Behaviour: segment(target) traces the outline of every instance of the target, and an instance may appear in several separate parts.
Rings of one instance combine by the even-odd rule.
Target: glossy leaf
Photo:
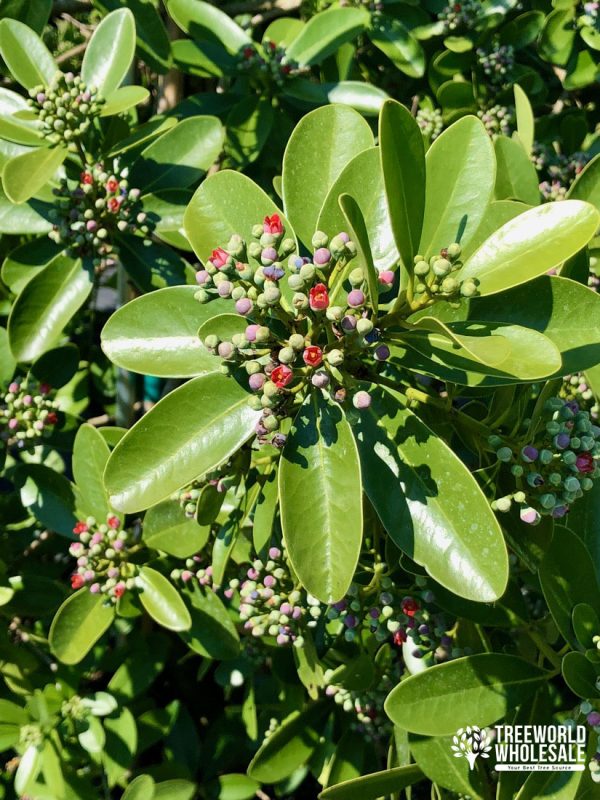
[[[376,14],[371,17],[371,25],[368,34],[371,41],[397,68],[410,77],[419,78],[423,76],[425,71],[425,54],[419,42],[399,20],[385,14]]]
[[[381,159],[385,189],[393,234],[404,264],[407,269],[412,269],[413,259],[417,252],[423,224],[425,205],[425,151],[423,137],[417,124],[408,110],[400,104],[390,100],[385,103],[380,116],[379,133]]]
[[[159,11],[152,0],[127,0],[126,5],[134,15],[138,48],[146,64],[154,70],[163,74],[170,66],[170,44],[167,32]],[[123,6],[120,0],[95,0],[95,4],[107,13]]]
[[[211,41],[221,43],[224,47],[232,52],[236,52],[251,43],[251,39],[245,31],[239,26],[225,13],[209,3],[198,0],[169,0],[167,5],[171,16],[179,26],[183,30],[200,41],[207,39]]]
[[[65,326],[88,298],[92,288],[92,280],[87,270],[83,269],[80,261],[64,257],[51,261],[40,274],[24,288],[13,305],[9,319],[8,328],[12,352],[18,361],[32,361],[55,344],[60,337]]]
[[[297,78],[286,87],[284,97],[295,105],[299,105],[303,108],[330,103],[336,103],[348,105],[358,111],[365,116],[378,116],[383,104],[389,97],[387,93],[378,87],[358,81],[348,80],[317,84],[301,78]]]
[[[586,201],[595,206],[598,211],[600,211],[600,153],[590,161],[581,172],[571,186],[567,194],[567,198]]]
[[[409,410],[402,407],[390,393],[381,389],[372,389],[372,406],[363,412],[354,430],[361,460],[364,489],[388,533],[395,543],[415,561],[424,566],[432,577],[455,594],[479,602],[492,602],[503,595],[508,580],[508,558],[502,533],[488,502],[470,472],[448,446]]]
[[[179,558],[187,558],[201,551],[207,540],[211,529],[199,525],[195,519],[187,517],[178,500],[166,500],[149,509],[144,518],[143,531],[143,539],[147,546],[164,552]]]
[[[206,590],[198,585],[184,591],[184,596],[187,600],[192,622],[190,629],[180,635],[190,649],[204,657],[222,660],[234,658],[239,654],[240,646],[238,633],[224,605],[217,595],[210,589]]]
[[[84,658],[92,647],[110,626],[114,618],[115,612],[113,605],[104,605],[104,596],[90,593],[89,588],[85,587],[69,597],[61,606],[54,617],[50,630],[49,637],[50,647],[55,656],[65,664],[77,664]]]
[[[495,200],[513,199],[532,205],[538,205],[540,198],[537,172],[526,151],[520,141],[500,136],[496,140],[494,146],[497,163],[497,175],[495,187]]]
[[[61,251],[59,246],[46,236],[42,236],[12,250],[2,264],[2,280],[15,294],[19,294],[29,281],[45,268]]]
[[[81,77],[89,87],[93,87],[107,99],[120,86],[128,71],[135,52],[135,21],[132,12],[127,8],[122,8],[108,14],[97,27],[87,46],[81,68]]]
[[[101,116],[109,116],[121,113],[145,101],[149,96],[148,90],[143,87],[131,85],[118,88],[110,94],[102,108]]]
[[[153,778],[149,775],[139,775],[132,780],[127,787],[123,795],[122,800],[153,800],[154,796],[154,790],[155,784]]]
[[[40,37],[29,27],[18,20],[6,18],[0,21],[0,52],[10,71],[19,83],[27,89],[32,89],[40,85],[50,85],[58,69],[56,63]]]
[[[135,162],[131,171],[131,183],[143,188],[145,192],[173,188],[183,188],[199,180],[216,160],[222,150],[223,142],[223,128],[217,117],[201,116],[185,119],[147,146]]]
[[[409,738],[411,752],[415,760],[428,779],[437,785],[443,787],[459,794],[477,798],[483,796],[485,791],[480,774],[475,770],[471,770],[466,758],[456,758],[451,748],[452,739],[443,737],[424,737],[412,735]]]
[[[73,486],[67,478],[44,464],[29,464],[20,466],[17,475],[18,480],[21,485],[20,495],[22,504],[44,526],[62,535],[74,538],[72,532],[77,520],[75,512],[76,502]]]
[[[173,779],[171,780],[163,781],[155,785],[153,800],[193,800],[196,793],[196,787],[192,782],[182,779]]]
[[[246,97],[232,109],[227,118],[227,136],[225,142],[225,152],[237,167],[241,167],[253,162],[259,157],[272,131],[275,116],[270,98],[261,95]]]
[[[317,703],[300,712],[294,712],[284,720],[278,728],[264,741],[248,767],[249,776],[263,783],[276,783],[288,777],[309,758],[319,743],[320,732],[324,726],[329,710],[326,704]]]
[[[154,290],[179,285],[185,282],[187,263],[172,249],[157,242],[145,240],[138,236],[125,235],[117,238],[122,262],[124,267],[136,286],[143,292],[150,292]]]
[[[331,8],[312,17],[287,49],[287,57],[304,66],[320,63],[326,58],[334,53],[344,42],[351,41],[364,30],[369,20],[369,16],[365,9],[353,8]]]
[[[195,193],[184,217],[184,226],[187,237],[201,261],[205,263],[214,248],[225,245],[233,233],[239,233],[247,242],[251,240],[252,227],[263,220],[266,215],[280,214],[288,236],[294,237],[287,221],[267,194],[245,175],[227,169],[211,176],[204,181]]]
[[[108,500],[103,484],[102,478],[106,463],[110,454],[108,446],[99,432],[92,425],[84,424],[78,430],[75,439],[73,451],[73,475],[77,485],[78,509],[82,517],[93,516],[99,524],[105,523],[110,511]]]
[[[321,210],[330,190],[335,184],[345,167],[355,156],[373,145],[373,136],[368,125],[356,111],[340,104],[315,110],[306,115],[295,128],[288,142],[284,156],[282,184],[285,211],[297,234],[309,248],[316,229]],[[329,237],[337,234],[340,230],[326,230]],[[330,206],[337,204],[337,197],[331,197]]]
[[[535,122],[532,108],[527,95],[519,85],[515,84],[513,88],[515,101],[515,106],[517,122],[517,130],[519,139],[525,150],[528,155],[531,153],[535,132]]]
[[[207,319],[231,309],[229,302],[218,300],[203,305],[193,298],[197,288],[189,286],[163,288],[157,292],[137,298],[116,311],[102,330],[102,349],[114,364],[139,373],[164,377],[191,377],[218,371],[219,363],[203,346],[198,335],[198,329]]]
[[[111,455],[105,473],[105,481],[113,507],[129,512],[139,511],[164,499],[182,486],[220,464],[239,448],[252,434],[259,415],[248,406],[248,393],[233,379],[217,373],[196,378],[167,395],[124,436]],[[177,427],[172,426],[174,417],[178,420]]]
[[[508,222],[531,207],[521,202],[506,200],[500,201],[494,201],[490,203],[477,229],[467,244],[462,250],[461,257],[463,262],[469,258],[490,236]]]
[[[49,207],[44,203],[33,199],[28,203],[24,203],[16,206],[10,202],[0,186],[0,233],[18,234],[23,233],[30,235],[45,234],[51,230],[52,225],[47,218]]]
[[[7,383],[12,377],[14,373],[16,365],[16,361],[12,355],[9,344],[8,334],[5,328],[0,327],[0,381],[3,383]]]
[[[486,653],[462,658],[433,667],[404,680],[392,690],[385,703],[385,711],[395,724],[413,733],[438,736],[454,734],[458,728],[476,724],[482,727],[489,725],[504,717],[506,713],[519,705],[547,680],[547,673],[534,665],[516,656],[497,653]]]
[[[491,294],[525,282],[545,273],[573,255],[588,243],[595,233],[600,221],[600,215],[590,204],[575,200],[567,200],[560,203],[549,203],[527,211],[507,223],[487,240],[467,261],[461,270],[456,274],[458,279],[476,278],[479,282],[479,294]]]
[[[339,205],[339,197],[343,194],[350,194],[357,203],[364,218],[375,266],[378,271],[392,269],[399,260],[399,254],[393,238],[387,199],[385,193],[382,170],[379,155],[379,148],[371,147],[357,154],[344,168],[331,187],[325,199],[316,224],[316,229],[335,234],[344,230],[345,221]]]
[[[399,792],[424,778],[423,773],[417,765],[408,765],[389,769],[385,771],[369,774],[329,787],[319,794],[320,800],[377,800],[384,795],[394,792]]]
[[[323,602],[338,601],[344,596],[352,579],[359,556],[362,538],[361,474],[358,454],[350,426],[342,414],[341,408],[327,399],[319,390],[307,397],[297,415],[283,452],[279,472],[280,511],[284,539],[292,566],[305,588]],[[307,513],[311,515],[310,535],[306,530]]]
[[[170,630],[177,631],[188,630],[192,624],[189,612],[178,592],[168,579],[160,573],[148,566],[143,566],[140,570],[136,583],[141,590],[140,599],[141,603],[150,616],[160,625]]]
[[[351,195],[344,194],[339,197],[339,204],[343,214],[349,234],[357,249],[356,266],[363,268],[366,280],[369,303],[376,313],[378,309],[378,279],[373,260],[366,224],[359,205]]]
[[[454,242],[459,242],[464,247],[477,229],[492,198],[496,176],[495,161],[492,143],[481,122],[475,117],[467,116],[457,122],[445,131],[433,142],[426,155],[426,197],[424,219],[419,252],[427,258]]]
[[[59,146],[54,148],[39,148],[17,156],[6,163],[2,172],[2,183],[7,199],[16,204],[24,203],[32,197],[52,178],[67,156],[67,150]]]

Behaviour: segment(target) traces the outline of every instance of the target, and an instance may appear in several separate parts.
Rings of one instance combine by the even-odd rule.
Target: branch
[[[253,25],[258,25],[262,23],[298,10],[301,6],[303,0],[266,0],[262,3],[250,2],[237,2],[226,5],[221,9],[231,16],[248,13],[252,13],[252,17],[251,21]]]
[[[87,46],[87,41],[86,41],[66,51],[60,55],[55,59],[57,64],[59,65],[68,61],[72,58],[74,58],[78,56],[84,52]]]

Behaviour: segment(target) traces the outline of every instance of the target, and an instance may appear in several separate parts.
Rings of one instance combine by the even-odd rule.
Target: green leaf
[[[78,430],[74,442],[72,467],[78,493],[78,509],[82,517],[93,516],[99,524],[104,524],[110,512],[110,508],[102,480],[103,473],[110,453],[108,446],[96,428],[88,424],[83,424]]]
[[[577,177],[571,186],[567,194],[567,198],[586,201],[595,206],[598,211],[600,211],[600,153],[591,160]]]
[[[218,788],[215,787],[215,796],[220,800],[252,800],[257,796],[256,793],[260,788],[260,784],[247,776],[243,774],[239,774],[232,773],[218,776]]]
[[[101,116],[109,116],[121,113],[143,102],[148,98],[149,94],[148,90],[143,87],[134,85],[129,85],[118,88],[110,94],[106,102],[102,107]]]
[[[154,792],[155,784],[153,778],[149,775],[139,775],[128,785],[122,797],[122,800],[154,800]]]
[[[509,356],[511,351],[510,342],[500,333],[493,336],[488,326],[482,325],[478,331],[476,322],[471,328],[463,327],[460,323],[447,325],[432,316],[424,315],[415,320],[414,324],[416,328],[432,332],[439,340],[440,336],[451,344],[452,349],[461,348],[462,356],[478,362],[482,365],[492,366],[500,366]]]
[[[166,396],[127,433],[115,448],[108,462],[105,474],[105,482],[112,506],[127,512],[139,511],[155,504],[197,477],[215,468],[236,451],[253,433],[259,414],[248,406],[248,394],[234,379],[217,374],[195,378]],[[177,427],[173,426],[173,419],[178,419]]]
[[[461,257],[464,263],[478,248],[482,244],[496,231],[509,221],[530,208],[528,205],[519,202],[506,200],[494,201],[490,203],[477,229],[466,246],[462,250]]]
[[[372,388],[372,406],[362,412],[354,431],[361,459],[364,490],[393,541],[437,581],[459,596],[479,602],[492,602],[503,595],[508,581],[508,558],[501,530],[489,504],[472,475],[451,449],[408,409],[402,407],[394,396],[380,388]]]
[[[556,9],[547,16],[541,35],[538,49],[541,57],[553,64],[561,66],[565,65],[569,59],[576,34],[576,29],[573,23],[575,12],[574,7],[566,9]]]
[[[385,703],[385,711],[396,725],[412,733],[437,736],[454,734],[458,728],[476,724],[483,727],[495,722],[526,700],[538,688],[548,680],[546,672],[519,657],[498,653],[486,653],[457,659],[431,668],[404,680],[392,690]]]
[[[210,116],[199,116],[185,119],[149,144],[132,165],[130,184],[142,187],[144,192],[155,192],[161,189],[182,188],[198,181],[208,170],[218,157],[223,147],[223,127],[218,118]]]
[[[4,261],[1,274],[3,281],[15,294],[19,294],[29,281],[45,268],[60,252],[60,247],[46,236],[42,236],[18,247],[11,251]]]
[[[533,205],[537,205],[540,200],[539,182],[536,170],[521,142],[515,139],[499,136],[494,143],[497,165],[497,174],[495,188],[495,200],[512,199]]]
[[[222,45],[207,41],[198,42],[188,39],[182,39],[172,42],[172,50],[174,63],[180,70],[194,76],[203,77],[213,77],[220,78],[235,72],[236,60]]]
[[[51,650],[56,657],[65,664],[77,664],[83,659],[94,645],[111,625],[115,614],[114,605],[104,605],[104,599],[101,595],[92,594],[86,586],[71,596],[59,608],[52,622],[49,634],[49,642]]]
[[[435,784],[458,794],[475,798],[485,797],[485,788],[480,774],[476,770],[471,770],[466,758],[455,758],[451,746],[452,742],[451,738],[439,737],[423,737],[412,735],[409,738],[411,752],[415,760],[428,779]]]
[[[192,621],[189,612],[179,593],[171,583],[162,574],[147,566],[142,566],[135,583],[141,588],[140,600],[147,613],[160,625],[170,630],[177,631],[183,631],[191,629]]]
[[[559,203],[549,203],[529,210],[510,221],[483,243],[455,275],[460,280],[474,278],[479,281],[479,293],[483,295],[495,293],[523,283],[545,273],[573,255],[586,245],[594,235],[600,223],[600,215],[591,204],[576,200],[566,200]]]
[[[583,653],[577,652],[569,652],[564,657],[561,664],[562,675],[569,689],[576,695],[585,700],[597,698],[600,696],[597,686],[597,679],[598,677],[596,668],[586,657]]]
[[[586,603],[580,603],[574,607],[572,615],[572,625],[577,641],[585,648],[591,648],[595,645],[594,637],[600,629],[600,621],[598,615],[591,606]]]
[[[399,254],[393,237],[378,148],[370,147],[355,156],[344,168],[331,187],[324,201],[315,228],[333,235],[344,230],[345,221],[338,202],[339,197],[343,194],[350,194],[357,203],[364,218],[375,266],[378,271],[393,269],[399,260]]]
[[[220,300],[202,304],[193,298],[197,289],[191,286],[169,287],[135,299],[116,311],[103,328],[101,340],[103,350],[111,361],[122,368],[143,374],[165,377],[191,377],[218,371],[219,361],[205,349],[198,336],[198,329],[207,320],[216,315],[230,310],[230,302]]]
[[[287,84],[284,93],[285,99],[303,108],[331,103],[348,105],[365,116],[378,116],[383,104],[389,97],[385,91],[375,86],[363,82],[346,80],[337,82],[316,84],[306,79],[297,78]]]
[[[492,198],[496,175],[493,145],[481,121],[474,117],[468,116],[461,119],[446,130],[433,142],[426,155],[426,197],[424,219],[419,252],[427,258],[454,242],[460,242],[464,248],[477,229]]]
[[[187,558],[201,551],[208,538],[210,528],[200,526],[195,519],[186,516],[178,500],[166,500],[149,509],[144,518],[143,529],[143,539],[148,547],[165,552],[178,558]]]
[[[576,605],[583,603],[589,605],[600,617],[600,591],[591,558],[582,540],[568,529],[560,527],[556,532],[539,569],[540,582],[546,602],[558,629],[566,641],[577,649],[577,639],[573,630],[572,615]]]
[[[291,17],[280,17],[273,20],[267,27],[262,40],[263,44],[270,41],[281,46],[288,46],[298,35],[305,25],[304,21]]]
[[[252,42],[248,34],[225,13],[214,6],[199,0],[168,0],[168,7],[169,13],[181,29],[200,41],[207,40],[220,43],[233,54]]]
[[[272,131],[274,120],[274,112],[271,99],[265,96],[258,95],[254,96],[250,95],[244,98],[240,103],[236,104],[229,114],[226,123],[227,135],[224,148],[226,154],[238,168],[253,162],[258,158]]]
[[[134,760],[138,741],[136,722],[131,712],[127,708],[123,708],[118,716],[105,717],[104,724],[106,735],[106,746],[101,756],[103,768],[110,786],[116,783],[123,783],[130,770],[131,765]],[[155,792],[154,798],[158,797]]]
[[[182,633],[181,637],[192,650],[204,657],[219,660],[224,660],[235,658],[240,652],[240,643],[238,633],[225,607],[219,598],[211,589],[206,590],[197,585],[183,591],[184,596],[187,600],[192,622],[190,629]]]
[[[183,229],[183,221],[184,213],[194,193],[188,189],[169,189],[143,196],[141,200],[145,211],[155,222],[154,234],[161,239],[171,245],[183,250],[190,251],[191,247],[188,242]]]
[[[389,769],[385,771],[369,774],[329,787],[323,791],[318,796],[320,800],[378,800],[384,795],[400,791],[423,779],[423,773],[416,764]]]
[[[67,150],[61,146],[53,148],[40,148],[21,154],[10,160],[5,164],[2,173],[2,183],[7,199],[16,204],[23,203],[28,200],[40,190],[54,175],[64,161],[67,155]]]
[[[517,131],[519,139],[525,150],[528,156],[531,154],[535,132],[535,121],[533,111],[527,95],[519,85],[515,84],[513,88],[517,123]]]
[[[0,233],[36,235],[48,233],[53,226],[47,218],[47,213],[50,208],[47,204],[34,199],[27,203],[16,205],[9,201],[0,186]]]
[[[23,506],[28,509],[41,524],[62,535],[73,538],[73,528],[77,521],[75,510],[76,501],[73,484],[61,474],[47,466],[40,464],[19,465],[17,473],[17,479],[21,486],[20,495]]]
[[[14,780],[14,789],[20,795],[27,791],[33,781],[35,781],[41,770],[42,764],[42,750],[34,745],[28,745],[20,759]]]
[[[12,308],[8,323],[8,329],[12,352],[18,361],[31,362],[56,344],[67,324],[87,299],[92,289],[92,280],[87,270],[82,267],[81,261],[63,257],[53,259],[23,290],[16,300]]]
[[[87,46],[82,63],[81,72],[82,78],[88,86],[93,87],[107,99],[118,88],[127,74],[135,53],[135,21],[132,12],[127,8],[121,8],[108,14],[98,25]]]
[[[378,279],[373,260],[366,224],[360,208],[355,199],[350,194],[344,194],[339,197],[339,204],[347,224],[351,239],[355,243],[357,250],[357,258],[356,265],[363,268],[366,279],[370,304],[374,311],[378,311]]]
[[[102,725],[100,721],[94,717],[90,716],[83,723],[86,727],[78,735],[79,744],[89,753],[101,753],[105,746],[106,739]]]
[[[184,217],[184,226],[186,235],[196,254],[203,263],[207,261],[213,249],[227,243],[232,234],[238,233],[247,241],[251,241],[252,227],[263,220],[266,215],[279,214],[286,231],[286,236],[295,237],[289,224],[272,200],[250,179],[244,175],[230,170],[223,170],[207,178],[196,191]]]
[[[58,68],[51,54],[39,36],[30,28],[18,20],[6,18],[0,21],[0,52],[10,71],[18,82],[27,89],[32,89],[41,84],[46,86],[51,84]]]
[[[312,237],[317,229],[317,222],[329,192],[348,163],[359,153],[373,146],[373,136],[367,122],[355,111],[340,104],[314,110],[305,116],[295,128],[288,142],[284,156],[282,182],[285,211],[298,235],[309,248]],[[327,235],[336,235],[340,230],[326,230]],[[337,197],[332,197],[330,205],[337,204]]]
[[[10,381],[14,373],[16,365],[16,361],[11,353],[8,338],[8,334],[5,328],[0,327],[0,382],[4,383]]]
[[[340,407],[328,400],[322,392],[316,390],[305,400],[298,413],[283,452],[279,472],[280,511],[283,534],[289,557],[295,572],[307,591],[323,602],[337,601],[344,596],[352,580],[359,556],[362,539],[361,475],[358,454],[351,429]],[[306,532],[306,514],[310,514],[310,536]]]
[[[196,794],[196,786],[189,781],[181,779],[173,779],[156,784],[153,800],[193,800]]]
[[[154,290],[179,285],[185,282],[187,263],[171,248],[160,243],[143,239],[139,236],[125,235],[117,238],[123,265],[129,275],[142,292],[150,292]]]
[[[38,381],[50,384],[54,389],[62,388],[73,379],[78,370],[80,355],[78,347],[72,343],[67,344],[57,347],[45,352],[32,364],[30,372]]]
[[[379,133],[381,160],[384,182],[393,234],[406,269],[411,269],[422,231],[425,206],[425,152],[423,136],[414,118],[406,108],[395,101],[390,100],[385,103],[380,116]]]
[[[399,20],[385,14],[376,14],[371,16],[371,26],[368,32],[369,39],[397,68],[410,77],[419,78],[423,76],[425,71],[425,55],[422,47],[418,41]]]
[[[345,42],[351,41],[366,28],[369,21],[369,14],[365,9],[353,8],[331,8],[312,17],[287,49],[287,57],[304,66],[320,63],[326,58],[336,52],[341,45]]]
[[[159,10],[152,0],[127,0],[126,5],[134,15],[137,38],[137,46],[146,64],[152,69],[163,74],[171,65],[169,38]],[[122,0],[95,0],[95,4],[108,13],[123,6]]]
[[[52,0],[40,0],[32,5],[29,0],[6,0],[3,4],[1,13],[3,17],[9,17],[20,20],[41,35],[45,26],[48,22],[52,8]]]
[[[248,775],[262,783],[276,783],[288,777],[299,767],[306,762],[318,745],[320,734],[330,710],[328,706],[322,702],[313,704],[301,712],[296,711],[286,718],[276,730],[264,741],[252,760],[248,768]]]

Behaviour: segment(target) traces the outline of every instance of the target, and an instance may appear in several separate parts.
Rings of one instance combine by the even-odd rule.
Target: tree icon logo
[[[475,762],[478,757],[485,758],[489,758],[489,754],[492,748],[491,740],[486,729],[481,729],[477,726],[470,726],[458,729],[457,733],[453,737],[453,743],[451,747],[454,757],[459,758],[463,757],[467,759],[470,770],[474,769]]]

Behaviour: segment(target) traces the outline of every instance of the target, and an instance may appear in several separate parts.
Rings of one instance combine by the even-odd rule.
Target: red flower
[[[320,283],[310,289],[309,296],[309,303],[312,310],[323,310],[327,308],[329,304],[329,298],[327,288],[324,284]]]
[[[85,171],[80,174],[80,179],[83,184],[85,184],[89,185],[93,183],[93,176],[90,172],[86,171]]]
[[[40,393],[46,395],[51,391],[51,387],[49,384],[45,383],[41,383],[39,387],[39,389]]]
[[[115,213],[119,211],[121,204],[121,198],[114,197],[107,200],[107,207],[110,212]]]
[[[118,598],[122,597],[126,589],[126,588],[125,584],[121,583],[119,583],[115,586],[114,591],[114,595]]]
[[[227,265],[228,261],[230,257],[228,253],[223,248],[219,247],[212,251],[210,261],[216,269],[220,269]]]
[[[75,590],[80,589],[84,585],[85,581],[82,575],[78,574],[71,575],[71,588]]]
[[[305,363],[309,366],[313,367],[317,367],[322,361],[322,350],[317,346],[309,346],[304,350],[303,355],[303,359]]]
[[[407,641],[407,637],[406,632],[401,629],[397,630],[393,637],[393,641],[395,645],[399,646]]]
[[[284,388],[293,380],[293,371],[288,366],[283,364],[275,368],[270,375],[270,380],[279,388]]]
[[[88,527],[86,523],[79,521],[81,522],[77,522],[77,523],[73,529],[73,533],[77,535],[81,535],[80,534],[88,531]]]
[[[58,421],[58,417],[56,413],[54,412],[49,412],[46,418],[46,422],[51,425],[55,425]]]
[[[407,597],[402,601],[401,608],[402,612],[407,616],[414,617],[416,612],[419,610],[419,605],[413,598]]]
[[[278,214],[274,214],[271,216],[265,216],[263,223],[263,229],[264,233],[278,235],[283,233],[283,225],[280,218]]]
[[[114,515],[112,515],[107,518],[107,522],[108,526],[112,529],[118,529],[120,526],[120,522],[119,518]]]
[[[254,54],[254,50],[250,47],[246,47],[245,49],[244,47],[243,54],[246,59],[247,59],[251,58]]]
[[[593,457],[590,453],[586,452],[578,455],[576,459],[576,467],[580,473],[590,473],[594,472],[595,468],[595,462]]]
[[[106,190],[111,193],[116,193],[119,188],[119,183],[115,177],[108,178],[106,185]]]

